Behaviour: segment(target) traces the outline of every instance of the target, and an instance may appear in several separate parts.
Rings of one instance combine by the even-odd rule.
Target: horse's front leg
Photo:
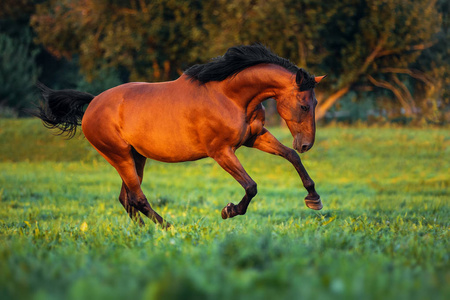
[[[238,205],[234,205],[233,203],[228,203],[227,207],[224,207],[221,213],[223,219],[231,218],[237,215],[244,215],[246,212],[249,204],[252,199],[257,193],[257,185],[250,177],[240,163],[234,152],[231,148],[226,148],[222,150],[215,152],[211,157],[226,171],[237,181],[238,181],[245,190],[245,195]]]
[[[315,189],[315,185],[313,180],[311,179],[303,165],[299,156],[296,151],[283,145],[266,129],[264,129],[261,135],[258,136],[253,140],[247,146],[255,148],[271,154],[278,155],[283,157],[293,164],[299,175],[301,179],[304,186],[308,192],[308,194],[305,199],[306,206],[312,209],[317,210],[321,210],[323,206],[319,196]]]

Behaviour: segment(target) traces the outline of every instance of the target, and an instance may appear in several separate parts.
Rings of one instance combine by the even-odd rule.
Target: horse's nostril
[[[305,151],[309,150],[309,144],[304,144],[303,146],[302,144],[301,151],[302,152],[307,152]]]

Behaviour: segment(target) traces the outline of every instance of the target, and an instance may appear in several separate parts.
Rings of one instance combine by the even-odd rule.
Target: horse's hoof
[[[238,214],[236,208],[236,206],[232,203],[228,203],[227,206],[222,209],[221,213],[222,219],[232,218]]]
[[[159,222],[154,225],[159,226],[160,226],[160,228],[167,231],[168,230],[172,230],[174,228],[170,223],[166,221],[161,221],[163,222]]]
[[[163,226],[163,227],[166,231],[174,229],[174,228],[170,223],[166,222]]]
[[[323,207],[322,203],[320,198],[315,200],[311,199],[309,199],[305,198],[305,203],[308,208],[315,210],[321,210]]]

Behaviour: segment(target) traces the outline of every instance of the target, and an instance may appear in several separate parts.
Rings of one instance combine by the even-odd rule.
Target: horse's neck
[[[235,100],[241,107],[255,107],[267,98],[275,98],[286,91],[286,89],[291,87],[295,79],[295,75],[280,66],[265,64],[251,67],[240,72],[234,77],[232,77],[222,82],[223,86],[223,91],[229,98]]]

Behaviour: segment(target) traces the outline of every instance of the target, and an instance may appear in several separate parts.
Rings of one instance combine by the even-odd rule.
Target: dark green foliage
[[[35,100],[34,85],[38,77],[40,70],[34,61],[39,51],[35,49],[31,42],[31,34],[27,31],[23,31],[19,37],[13,38],[5,34],[0,33],[0,97],[0,109],[6,106],[14,109],[19,114],[24,114],[23,109],[30,106]]]
[[[84,76],[80,75],[80,79],[76,83],[76,88],[77,90],[93,94],[93,95],[97,95],[108,89],[119,85],[123,83],[120,78],[119,72],[114,69],[108,69],[106,70],[101,70],[99,73],[99,77],[92,82],[88,82]]]
[[[52,87],[59,89],[76,88],[96,94],[116,84],[131,81],[164,81],[174,79],[190,66],[207,63],[211,58],[222,55],[232,46],[261,43],[269,47],[273,52],[316,75],[329,75],[315,90],[319,101],[316,114],[317,120],[325,117],[335,104],[342,100],[361,108],[374,106],[381,119],[402,120],[406,122],[443,124],[449,121],[450,60],[448,0],[434,0],[401,1],[395,0],[343,0],[339,1],[317,0],[277,0],[255,1],[251,0],[185,1],[171,0],[137,1],[48,0],[44,1],[26,0],[3,0],[0,12],[0,31],[20,44],[20,36],[32,26],[35,36],[33,49],[41,49],[41,54],[35,57],[36,64],[43,70],[39,80]],[[13,104],[30,102],[12,94],[0,109],[3,115],[17,115],[17,109]],[[353,121],[372,113],[364,112],[353,115],[354,109],[344,105],[339,109]],[[17,78],[35,77],[31,71],[24,77],[21,65]],[[17,65],[8,60],[9,65]]]

